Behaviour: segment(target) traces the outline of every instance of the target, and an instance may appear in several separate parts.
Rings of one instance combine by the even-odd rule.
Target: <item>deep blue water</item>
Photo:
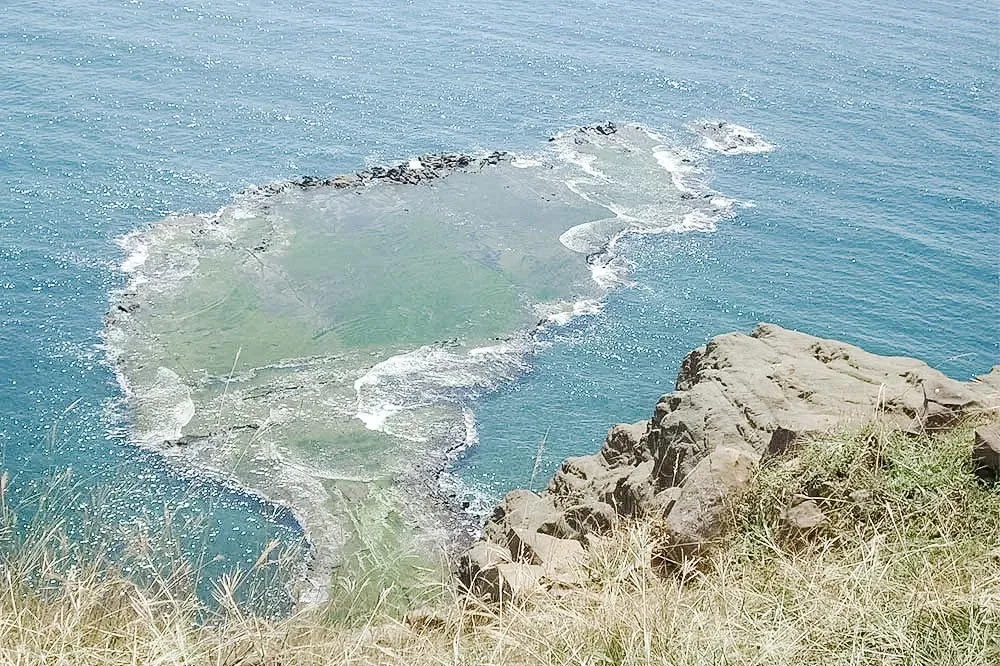
[[[536,150],[553,131],[606,119],[635,121],[666,132],[682,132],[684,122],[715,117],[751,127],[780,148],[769,154],[720,158],[711,163],[716,191],[756,203],[712,233],[634,238],[628,242],[635,284],[609,295],[604,313],[558,330],[527,376],[479,402],[480,443],[459,462],[460,475],[491,494],[528,482],[538,442],[545,437],[543,480],[564,456],[594,450],[610,424],[647,418],[658,395],[671,389],[682,355],[713,335],[767,321],[860,344],[875,352],[914,355],[958,378],[968,378],[998,362],[1000,218],[997,193],[998,13],[992,3],[864,2],[660,3],[387,3],[60,0],[55,2],[6,1],[0,11],[0,438],[4,466],[22,491],[69,466],[82,486],[112,485],[113,531],[170,511],[208,523],[188,536],[189,550],[226,555],[221,567],[251,561],[270,537],[295,538],[290,517],[235,491],[180,476],[127,443],[121,395],[98,345],[109,292],[123,285],[114,238],[174,211],[213,211],[249,184],[306,174],[329,175],[432,151],[491,149]]]

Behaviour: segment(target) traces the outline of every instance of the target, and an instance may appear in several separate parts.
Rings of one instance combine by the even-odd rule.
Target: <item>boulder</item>
[[[596,501],[568,507],[564,511],[564,524],[569,528],[561,534],[554,534],[566,538],[574,538],[578,539],[585,535],[591,534],[604,535],[610,532],[616,525],[618,521],[618,514],[612,506],[606,502]],[[541,531],[552,534],[543,526]]]
[[[557,573],[576,569],[586,563],[587,556],[580,542],[572,539],[564,539],[534,531],[513,529],[510,536],[510,552],[514,560],[542,566],[546,573]]]
[[[826,521],[826,517],[816,502],[810,498],[786,508],[782,515],[782,522],[794,533],[806,533],[812,531]]]
[[[961,416],[993,408],[1000,402],[1000,372],[996,370],[972,382],[957,382],[913,358],[879,356],[843,342],[819,338],[762,323],[749,336],[736,333],[718,336],[685,357],[674,392],[659,399],[645,442],[656,465],[657,487],[675,486],[715,446],[747,446],[763,453],[780,454],[799,439],[838,428],[859,426],[877,417],[900,428],[921,432],[950,426]]]
[[[564,539],[537,532],[521,530],[513,530],[511,536],[511,553],[516,562],[538,568],[531,570],[537,572],[547,585],[558,584],[562,586],[577,586],[585,580],[585,566],[588,560],[586,552],[580,542],[573,539]]]
[[[687,560],[701,556],[722,536],[728,521],[727,501],[746,489],[759,456],[744,450],[720,446],[701,461],[683,482],[679,496],[667,515],[662,527],[661,542],[653,556],[658,563],[666,565],[677,565]]]
[[[600,453],[609,467],[620,467],[635,466],[650,456],[644,447],[644,439],[649,427],[649,420],[630,424],[620,424],[613,427],[609,432]]]
[[[663,490],[655,494],[646,507],[645,514],[649,519],[656,520],[661,519],[668,515],[682,494],[682,488],[678,487],[672,487]]]
[[[510,553],[507,549],[492,543],[481,541],[475,544],[463,554],[459,560],[457,575],[461,588],[475,596],[490,599],[494,599],[499,596],[503,585],[497,566],[511,561]]]
[[[975,442],[973,452],[973,464],[976,475],[982,480],[988,483],[993,483],[1000,480],[1000,424],[996,423],[980,427],[975,430]]]
[[[494,603],[517,602],[523,602],[538,593],[541,589],[541,580],[544,574],[544,569],[540,566],[516,562],[499,564],[496,568],[498,584],[495,589],[495,594],[486,598]]]
[[[612,504],[622,516],[631,517],[640,517],[644,515],[656,490],[653,478],[654,462],[650,460],[642,463],[629,471],[628,475],[620,479],[612,493],[610,499]]]
[[[555,525],[562,519],[562,512],[554,506],[552,495],[541,496],[531,491],[518,489],[508,493],[487,521],[483,530],[483,538],[490,542],[507,547],[510,529],[525,529],[537,532],[543,525]]]
[[[501,562],[484,569],[476,576],[471,585],[465,585],[465,581],[460,579],[460,583],[464,591],[488,603],[497,604],[524,601],[538,592],[541,587],[541,580],[545,570],[540,566],[517,562]]]
[[[563,539],[529,530],[511,529],[509,548],[483,541],[477,542],[460,557],[457,576],[462,590],[487,602],[500,603],[525,600],[550,584],[576,585],[582,582],[587,555],[579,541]]]
[[[630,470],[629,466],[609,467],[601,454],[567,458],[551,480],[546,489],[546,494],[551,495],[556,505],[562,507],[580,504],[595,500],[605,501],[605,497],[612,493],[620,478],[628,474]]]

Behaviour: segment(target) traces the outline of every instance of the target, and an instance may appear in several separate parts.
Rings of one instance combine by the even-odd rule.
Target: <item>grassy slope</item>
[[[593,549],[589,585],[556,598],[547,595],[498,613],[469,605],[441,585],[433,613],[402,622],[371,598],[371,586],[355,581],[343,587],[330,608],[308,608],[281,620],[266,620],[242,615],[235,607],[208,625],[193,623],[198,604],[163,584],[146,591],[109,576],[100,566],[66,575],[44,547],[25,545],[0,565],[0,663],[289,665],[293,664],[799,664],[1000,664],[1000,487],[982,488],[970,473],[971,423],[941,437],[911,438],[873,428],[854,435],[831,436],[806,445],[797,454],[765,464],[747,495],[732,505],[732,535],[709,561],[670,576],[659,576],[647,566],[655,541],[655,524],[628,525]],[[809,537],[791,535],[783,527],[779,512],[796,493],[817,498],[829,520]],[[46,593],[24,585],[24,577],[53,581]]]

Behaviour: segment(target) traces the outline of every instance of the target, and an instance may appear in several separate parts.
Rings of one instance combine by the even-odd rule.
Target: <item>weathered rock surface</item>
[[[462,555],[459,561],[457,574],[459,582],[463,589],[477,596],[488,598],[498,598],[502,587],[498,565],[511,562],[511,557],[508,550],[495,544],[484,542],[478,542]]]
[[[510,492],[484,527],[483,540],[502,549],[511,561],[536,566],[533,557],[518,547],[532,531],[563,541],[576,539],[585,544],[587,535],[608,531],[620,517],[653,519],[664,525],[664,545],[658,556],[666,563],[700,555],[724,530],[726,498],[744,489],[760,457],[792,451],[800,438],[839,428],[863,425],[876,417],[913,433],[947,428],[966,415],[996,410],[1000,402],[1000,366],[971,383],[953,380],[914,358],[878,356],[848,344],[762,324],[749,335],[735,333],[718,336],[685,357],[673,392],[659,399],[651,420],[612,428],[598,454],[567,459],[541,494],[522,490]],[[790,520],[809,524],[818,519],[807,507],[791,514]],[[996,450],[987,444],[983,450],[983,467],[996,470]]]
[[[747,488],[753,468],[759,459],[758,454],[724,446],[720,446],[700,461],[683,482],[678,498],[664,518],[661,545],[654,554],[654,559],[659,563],[670,565],[681,564],[686,560],[703,554],[722,533],[727,523],[727,500],[734,497]]]
[[[987,482],[995,482],[1000,480],[1000,424],[996,423],[978,428],[975,432],[975,444],[973,452],[973,458],[974,468],[978,477]]]
[[[786,509],[783,513],[782,519],[786,526],[794,532],[801,533],[805,533],[818,527],[826,521],[826,517],[816,502],[811,499],[807,499],[791,506]]]

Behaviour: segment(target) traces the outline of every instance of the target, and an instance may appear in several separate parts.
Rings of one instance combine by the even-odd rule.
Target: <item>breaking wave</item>
[[[501,382],[513,380],[528,369],[527,357],[533,348],[532,340],[527,336],[490,346],[463,350],[445,345],[425,346],[409,352],[392,356],[374,366],[353,383],[357,397],[356,417],[372,430],[378,430],[403,438],[425,441],[427,437],[413,434],[413,422],[398,418],[402,413],[425,407],[446,404],[464,405],[481,393],[495,389]],[[462,417],[467,424],[473,412],[464,410]]]

